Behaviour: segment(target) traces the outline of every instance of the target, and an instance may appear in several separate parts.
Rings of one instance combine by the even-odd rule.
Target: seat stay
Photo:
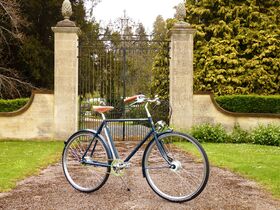
[[[103,125],[104,127],[103,122],[99,127],[97,131],[96,131],[85,152],[82,157],[82,161],[84,159],[88,152],[92,144],[96,137],[100,134],[103,127]],[[97,142],[97,140],[93,149],[94,150],[96,146]],[[90,156],[92,157],[93,153],[93,151],[92,151]]]
[[[92,157],[96,147],[97,143],[97,141],[95,141],[95,143],[91,152],[90,157]]]

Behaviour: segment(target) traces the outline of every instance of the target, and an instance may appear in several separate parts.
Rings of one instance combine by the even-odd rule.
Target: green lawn
[[[7,191],[16,186],[16,182],[28,176],[36,174],[43,168],[52,163],[56,162],[60,160],[63,147],[63,142],[59,141],[15,141],[9,141],[1,140],[0,143],[0,192]]]
[[[230,169],[230,170],[239,174],[245,177],[256,181],[262,185],[268,190],[276,197],[280,198],[280,147],[266,146],[259,145],[241,144],[224,144],[202,143],[203,146],[207,153],[210,163],[217,166]],[[182,143],[178,143],[179,146],[187,150],[187,144]]]

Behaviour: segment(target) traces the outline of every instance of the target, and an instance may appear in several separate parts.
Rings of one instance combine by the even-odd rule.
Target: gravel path
[[[41,172],[39,176],[30,177],[18,183],[17,188],[7,193],[0,193],[0,209],[49,209],[108,209],[119,209],[123,210],[128,209],[168,209],[200,209],[225,209],[240,210],[244,209],[269,210],[280,210],[280,200],[273,199],[269,194],[265,192],[254,182],[246,180],[228,171],[213,167],[211,169],[210,179],[206,188],[195,200],[181,204],[171,203],[158,197],[149,187],[146,181],[142,176],[140,164],[142,152],[138,152],[137,156],[132,158],[132,167],[128,170],[124,178],[132,191],[127,191],[124,185],[119,177],[110,176],[108,181],[99,191],[89,194],[81,193],[73,189],[68,183],[64,177],[61,164],[57,164],[49,167]],[[125,155],[125,150],[130,147],[132,143],[117,145],[121,155]]]

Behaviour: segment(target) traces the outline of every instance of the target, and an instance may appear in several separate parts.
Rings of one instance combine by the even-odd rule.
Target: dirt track
[[[124,178],[132,191],[127,191],[120,178],[111,176],[108,181],[99,191],[89,194],[80,193],[72,188],[68,183],[64,177],[62,169],[60,164],[53,165],[42,171],[39,176],[30,177],[18,183],[17,188],[8,193],[0,193],[0,209],[68,209],[162,209],[216,209],[230,209],[234,210],[238,209],[246,209],[267,210],[280,209],[280,200],[275,200],[267,193],[262,190],[256,183],[244,179],[230,172],[218,168],[212,167],[209,181],[207,186],[200,196],[193,200],[182,204],[171,203],[160,198],[150,189],[146,181],[142,176],[140,163],[142,152],[140,152],[137,157],[132,157],[132,167],[127,172]],[[120,148],[124,150],[127,148]]]

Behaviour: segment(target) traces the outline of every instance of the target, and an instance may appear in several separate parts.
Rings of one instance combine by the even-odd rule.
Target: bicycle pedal
[[[129,169],[131,167],[131,163],[127,162],[128,163],[124,163],[124,167],[127,169]]]

